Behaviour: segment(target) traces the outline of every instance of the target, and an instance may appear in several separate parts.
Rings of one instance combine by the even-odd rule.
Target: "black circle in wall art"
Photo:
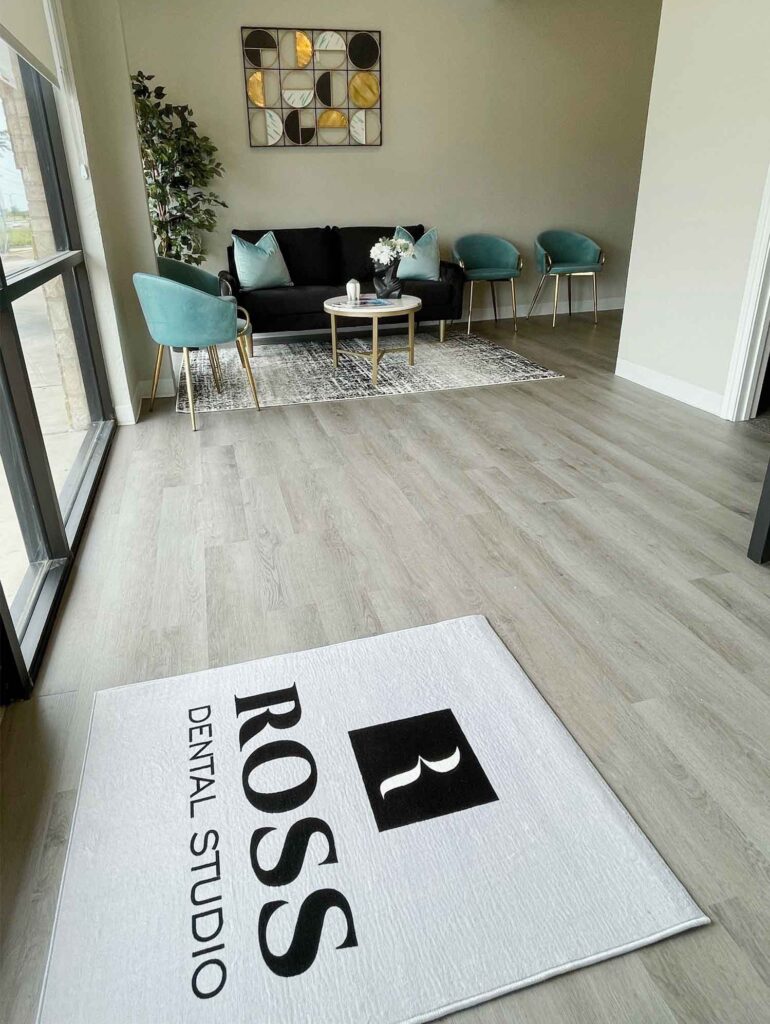
[[[379,44],[369,32],[358,32],[348,42],[348,53],[351,63],[356,67],[363,70],[368,70],[376,64],[380,54]]]
[[[294,110],[289,113],[285,119],[285,131],[286,135],[290,141],[297,145],[306,145],[313,141],[315,134],[315,127],[308,124],[303,124],[303,120],[300,115],[306,113],[306,111]]]
[[[244,54],[251,65],[258,68],[265,66],[272,66],[276,59],[277,41],[271,33],[263,29],[257,29],[250,32],[243,41]],[[270,57],[263,62],[263,51],[270,53]]]

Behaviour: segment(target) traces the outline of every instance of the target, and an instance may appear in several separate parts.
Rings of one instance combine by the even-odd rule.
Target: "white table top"
[[[415,312],[421,309],[422,303],[417,296],[404,295],[397,299],[387,299],[388,306],[356,306],[349,303],[346,295],[340,295],[324,301],[324,311],[335,315],[362,318],[397,316],[410,312]]]

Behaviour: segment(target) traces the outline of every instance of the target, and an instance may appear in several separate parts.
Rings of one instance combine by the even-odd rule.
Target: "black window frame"
[[[6,277],[0,256],[0,453],[30,562],[22,582],[9,607],[0,583],[0,675],[0,703],[29,696],[66,583],[115,430],[116,424],[99,337],[53,86],[20,56],[21,83],[25,96],[57,253]],[[61,494],[56,493],[13,310],[14,301],[61,276],[91,423]]]

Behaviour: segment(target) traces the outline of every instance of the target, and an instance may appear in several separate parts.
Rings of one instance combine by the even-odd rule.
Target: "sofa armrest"
[[[225,296],[233,296],[237,297],[240,291],[239,284],[235,277],[227,271],[220,271],[218,275],[220,286],[220,295]]]
[[[450,287],[450,297],[451,314],[448,319],[460,319],[462,315],[463,296],[465,281],[464,271],[458,263],[447,261],[440,261],[440,280],[447,282]]]

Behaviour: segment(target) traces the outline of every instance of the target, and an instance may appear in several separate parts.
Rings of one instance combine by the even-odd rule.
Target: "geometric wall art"
[[[379,31],[361,30],[295,29],[264,27],[242,27],[241,32],[241,51],[247,106],[250,145],[255,148],[270,148],[350,146],[377,146],[382,144],[381,85],[381,37]]]

